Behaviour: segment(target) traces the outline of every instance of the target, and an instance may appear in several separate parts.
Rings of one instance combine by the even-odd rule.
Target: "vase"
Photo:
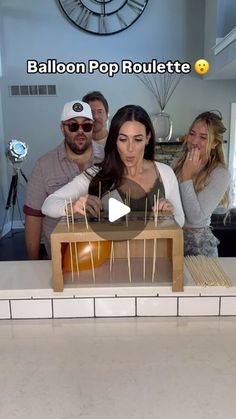
[[[173,127],[172,121],[169,114],[165,112],[164,113],[164,110],[152,116],[152,120],[154,128],[156,138],[156,142],[167,142],[171,139],[172,131],[172,125]]]

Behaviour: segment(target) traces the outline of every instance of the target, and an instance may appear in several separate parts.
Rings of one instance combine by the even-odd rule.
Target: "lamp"
[[[5,215],[3,225],[4,225],[6,218],[7,212],[11,206],[12,207],[11,230],[12,230],[14,215],[14,208],[17,203],[19,213],[22,220],[21,212],[19,206],[17,197],[18,187],[18,180],[20,173],[26,182],[28,181],[20,166],[23,161],[25,160],[28,153],[28,145],[24,142],[20,140],[16,139],[12,139],[8,144],[6,151],[6,155],[9,160],[13,166],[13,172],[5,208]]]
[[[18,163],[20,163],[25,160],[26,157],[28,153],[28,145],[24,142],[20,140],[16,139],[11,139],[13,140],[9,141],[7,149],[6,154],[8,158],[13,164]]]

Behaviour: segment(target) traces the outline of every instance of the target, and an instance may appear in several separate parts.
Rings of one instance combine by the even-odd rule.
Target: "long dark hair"
[[[145,148],[144,159],[149,160],[154,160],[155,144],[155,132],[150,118],[148,114],[141,106],[131,105],[126,105],[118,110],[112,119],[108,136],[105,147],[105,156],[103,162],[99,164],[100,170],[90,182],[89,190],[89,194],[99,196],[99,182],[101,182],[101,195],[110,190],[118,188],[120,185],[125,172],[125,166],[120,157],[117,147],[117,139],[121,128],[124,123],[128,121],[137,121],[144,125],[146,130],[146,135],[150,135],[149,141]]]

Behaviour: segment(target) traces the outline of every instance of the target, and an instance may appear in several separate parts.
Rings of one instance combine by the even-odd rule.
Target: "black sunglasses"
[[[77,123],[78,122],[73,122],[71,123],[64,123],[62,124],[69,128],[67,129],[71,132],[77,132],[80,126],[84,132],[91,132],[93,128],[93,124],[89,122],[85,122],[81,124]]]

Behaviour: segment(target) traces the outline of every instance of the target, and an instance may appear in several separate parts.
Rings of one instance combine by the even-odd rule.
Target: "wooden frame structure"
[[[110,238],[101,238],[107,234],[107,227],[106,223],[99,223],[99,231],[97,231],[97,227],[93,230],[92,222],[87,225],[84,223],[67,224],[62,222],[58,224],[51,235],[52,267],[53,279],[52,277],[53,290],[56,292],[62,292],[64,288],[64,284],[62,266],[62,255],[61,248],[63,243],[89,242],[107,240],[112,240],[114,247],[116,258],[127,258],[127,249],[124,245],[124,241],[129,242],[129,250],[132,257],[143,258],[143,242],[149,241],[144,257],[152,257],[154,247],[157,257],[167,257],[171,263],[172,271],[172,292],[178,292],[183,291],[184,286],[183,281],[183,269],[184,265],[183,248],[183,230],[173,221],[158,220],[158,224],[156,227],[153,220],[149,220],[140,233],[140,226],[137,221],[129,221],[129,226],[115,230],[117,231],[110,234]],[[132,229],[133,237],[130,241],[130,233]],[[152,247],[149,242],[153,241]]]

